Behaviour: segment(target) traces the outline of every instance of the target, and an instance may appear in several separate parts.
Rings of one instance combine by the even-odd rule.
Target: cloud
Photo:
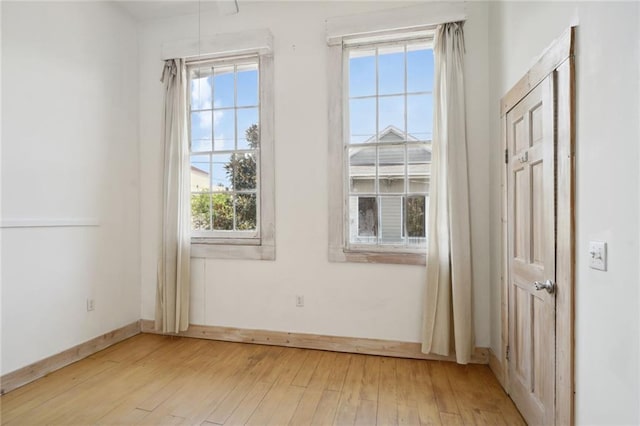
[[[191,97],[191,103],[198,109],[211,109],[211,84],[209,78],[201,78],[192,80]]]

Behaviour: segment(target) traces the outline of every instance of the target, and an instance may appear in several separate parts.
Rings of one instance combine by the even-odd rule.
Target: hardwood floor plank
[[[291,383],[294,386],[307,387],[309,383],[322,356],[323,352],[314,350],[309,352],[302,365],[298,371],[295,377]]]
[[[340,396],[340,393],[336,391],[326,390],[322,392],[322,396],[311,421],[311,425],[331,425],[334,421],[337,409],[337,403]]]
[[[377,424],[384,425],[391,425],[398,424],[398,410],[397,389],[396,362],[395,358],[383,357],[380,360],[379,388],[383,390],[378,392]]]
[[[233,411],[231,415],[224,421],[223,425],[243,425],[245,424],[262,401],[272,386],[271,384],[257,381],[247,395]]]
[[[397,408],[398,412],[398,425],[417,425],[421,424],[418,409],[416,406],[400,404]]]
[[[360,395],[360,399],[366,400],[377,401],[378,397],[381,357],[373,356],[368,356],[365,361],[364,375],[362,379],[362,386]]]
[[[428,361],[417,360],[411,365],[413,377],[415,381],[416,401],[420,422],[423,425],[440,425],[441,421],[440,414],[433,387],[429,365]]]
[[[431,374],[431,379],[436,400],[440,413],[446,413],[459,415],[460,414],[456,400],[447,375],[446,368],[440,360],[439,362],[430,363],[429,366]]]
[[[341,425],[351,425],[355,423],[364,374],[366,356],[362,355],[353,355],[346,375],[338,405],[336,416],[335,423]]]
[[[454,414],[446,412],[442,412],[440,413],[441,421],[443,426],[463,426],[464,424],[460,415],[458,414]]]
[[[351,360],[353,356],[352,354],[336,353],[335,361],[331,369],[328,380],[327,390],[338,391],[338,392],[342,391],[343,386]]]
[[[416,360],[257,345],[152,335],[138,335],[0,397],[0,411],[3,425],[39,425],[43,424],[104,425],[242,425],[297,424],[320,425],[419,425],[525,425],[524,421],[487,366],[481,365],[463,366],[440,361]]]
[[[356,415],[353,424],[357,425],[366,426],[375,425],[377,421],[377,412],[378,406],[377,401],[365,400],[359,400],[357,406]]]

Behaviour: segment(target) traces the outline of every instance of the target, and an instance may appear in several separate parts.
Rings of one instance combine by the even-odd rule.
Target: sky
[[[245,130],[258,121],[258,69],[254,66],[240,66],[237,73],[237,104],[234,95],[234,66],[216,68],[215,75],[211,75],[210,69],[202,70],[201,78],[193,78],[191,87],[191,135],[193,152],[204,151],[210,151],[213,143],[214,150],[235,150],[236,131],[238,139],[238,149],[248,149],[249,145],[245,137]],[[231,183],[227,177],[224,165],[229,162],[230,154],[213,154],[213,186],[231,187]],[[211,174],[211,167],[208,155],[191,155],[191,165]],[[235,123],[237,113],[237,130]]]
[[[375,50],[365,51],[352,52],[349,65],[350,69],[349,89],[350,143],[361,143],[376,135],[376,93]],[[409,50],[406,55],[407,121],[407,132],[418,139],[430,141],[433,124],[433,103],[432,94],[423,92],[433,92],[433,51],[424,47],[418,50]],[[404,98],[405,76],[405,60],[402,46],[384,49],[380,47],[378,58],[378,87],[379,129],[379,132],[392,125],[405,132],[404,116],[405,112]]]
[[[351,51],[349,62],[350,71],[349,88],[350,143],[361,143],[376,136],[376,101],[379,109],[378,132],[392,125],[405,132],[405,74],[407,91],[406,100],[407,117],[406,130],[411,136],[421,140],[430,140],[433,126],[433,51],[425,46],[410,47],[406,53],[406,71],[405,66],[405,54],[403,46],[379,48],[378,59],[378,84],[377,91],[380,96],[376,100],[376,62],[375,49]],[[258,123],[258,71],[256,65],[239,67],[237,75],[237,104],[234,103],[234,66],[217,68],[213,76],[210,69],[202,70],[202,78],[192,79],[191,94],[191,109],[196,111],[191,113],[192,151],[210,151],[213,143],[214,151],[234,149],[236,134],[238,138],[238,149],[248,148],[248,144],[244,137],[245,131],[251,124]],[[213,186],[231,187],[224,165],[229,161],[229,154],[214,154],[212,171],[208,155],[192,155],[191,164],[196,167],[209,173],[213,172]],[[237,111],[237,130],[235,124],[234,111]],[[251,108],[234,109],[234,106]]]

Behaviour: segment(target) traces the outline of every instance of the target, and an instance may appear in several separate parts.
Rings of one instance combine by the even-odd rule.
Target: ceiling
[[[143,21],[167,18],[177,16],[197,14],[199,10],[202,12],[207,12],[214,11],[226,15],[231,14],[236,12],[235,7],[236,2],[233,0],[204,0],[200,1],[190,0],[139,0],[135,1],[129,0],[116,0],[133,18],[139,21]]]

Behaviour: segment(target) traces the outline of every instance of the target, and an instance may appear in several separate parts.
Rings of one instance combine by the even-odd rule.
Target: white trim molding
[[[271,52],[273,44],[273,36],[269,30],[263,29],[264,30],[245,31],[237,33],[226,33],[200,38],[194,38],[165,42],[162,47],[162,56],[163,60],[178,58],[183,58],[187,59],[195,57],[201,57],[209,59],[221,56],[247,54],[251,53],[264,54]]]
[[[0,228],[42,228],[65,227],[97,227],[101,225],[97,218],[70,218],[64,219],[42,218],[43,219],[35,218],[26,218],[24,219],[3,219],[0,223]]]
[[[337,17],[327,19],[325,24],[327,41],[329,45],[341,44],[344,37],[362,34],[433,26],[444,23],[466,20],[465,1],[454,1],[452,2],[428,2],[413,6],[383,10],[362,14]]]

